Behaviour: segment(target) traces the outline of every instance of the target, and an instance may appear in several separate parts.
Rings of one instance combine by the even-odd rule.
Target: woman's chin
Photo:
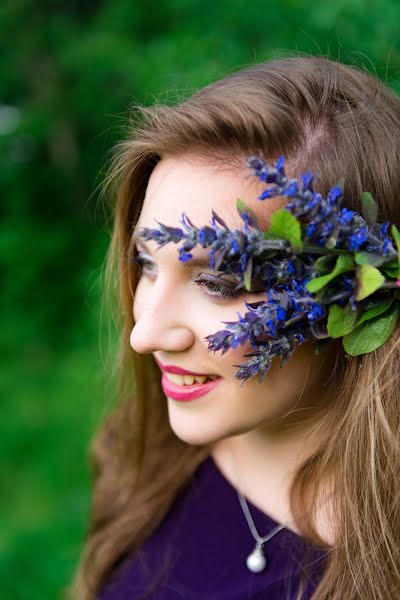
[[[214,414],[211,424],[205,414],[202,419],[199,415],[190,414],[190,411],[182,410],[181,402],[177,404],[172,398],[167,397],[168,404],[169,418],[171,428],[178,438],[190,445],[196,445],[201,446],[216,442],[227,433],[223,428],[219,428]]]

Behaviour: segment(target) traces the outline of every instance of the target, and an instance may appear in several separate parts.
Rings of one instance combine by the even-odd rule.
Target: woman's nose
[[[139,294],[135,301],[134,310],[135,324],[130,335],[130,346],[137,352],[141,354],[153,353],[158,350],[171,351],[180,351],[185,350],[193,344],[195,337],[190,323],[191,313],[185,309],[183,296],[176,289],[172,290],[158,285],[159,279],[156,284],[150,287],[145,295]]]

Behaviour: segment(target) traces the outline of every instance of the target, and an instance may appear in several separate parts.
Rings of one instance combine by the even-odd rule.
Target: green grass
[[[0,432],[0,450],[2,461],[0,500],[1,526],[0,551],[0,585],[3,598],[18,600],[53,600],[60,597],[61,590],[69,581],[78,557],[86,524],[90,489],[87,449],[92,433],[109,403],[105,397],[104,374],[96,333],[88,327],[78,338],[74,349],[52,357],[42,349],[14,360],[1,375],[1,386],[3,390],[3,417]]]

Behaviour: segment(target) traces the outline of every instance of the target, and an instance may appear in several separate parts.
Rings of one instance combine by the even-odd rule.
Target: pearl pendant
[[[256,547],[251,554],[247,557],[246,564],[249,570],[256,573],[263,571],[267,565],[267,561],[264,554],[261,546],[257,544]]]

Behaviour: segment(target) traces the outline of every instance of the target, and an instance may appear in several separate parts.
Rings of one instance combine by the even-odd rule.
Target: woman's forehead
[[[189,160],[184,158],[168,157],[159,162],[150,176],[140,217],[140,226],[157,227],[156,219],[166,225],[179,226],[184,211],[195,225],[200,227],[211,223],[212,209],[224,220],[229,227],[243,228],[243,222],[236,208],[236,201],[239,197],[255,212],[263,229],[268,227],[270,213],[285,204],[284,198],[277,198],[260,201],[258,197],[266,186],[253,176],[245,166],[238,168],[217,165],[199,158],[198,163],[192,156]]]

